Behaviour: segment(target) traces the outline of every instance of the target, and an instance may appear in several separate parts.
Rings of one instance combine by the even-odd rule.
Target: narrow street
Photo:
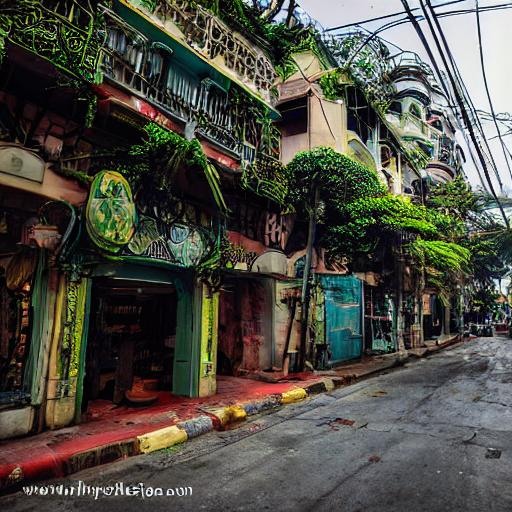
[[[482,338],[424,359],[412,361],[401,368],[333,392],[255,419],[234,430],[209,434],[182,446],[76,474],[63,484],[70,486],[81,480],[87,484],[101,486],[144,482],[146,487],[192,487],[193,495],[145,498],[102,496],[96,501],[91,497],[70,499],[62,496],[26,496],[20,493],[0,500],[1,510],[20,510],[58,511],[69,509],[123,511],[146,509],[161,510],[337,510],[346,512],[397,511],[512,511],[512,488],[509,481],[512,470],[512,341],[507,338]]]

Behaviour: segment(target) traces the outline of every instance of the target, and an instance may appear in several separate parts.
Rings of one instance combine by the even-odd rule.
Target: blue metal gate
[[[354,276],[321,275],[320,280],[325,296],[326,340],[331,352],[330,363],[337,363],[357,358],[362,355],[362,282]]]

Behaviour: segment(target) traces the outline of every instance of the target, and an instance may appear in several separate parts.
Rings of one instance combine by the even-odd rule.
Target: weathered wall
[[[282,365],[288,330],[290,322],[292,322],[288,351],[294,351],[299,347],[300,339],[300,308],[301,280],[294,281],[277,281],[275,288],[274,330],[275,345],[274,348],[274,359],[276,367],[281,367]],[[295,316],[291,318],[292,307],[293,301],[296,301]]]
[[[232,279],[221,296],[220,319],[220,335],[219,348],[229,360],[232,373],[235,374],[239,368],[245,370],[254,371],[271,368],[273,353],[273,299],[273,279]]]

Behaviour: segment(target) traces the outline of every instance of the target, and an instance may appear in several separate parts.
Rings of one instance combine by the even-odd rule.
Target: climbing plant
[[[216,169],[203,152],[200,142],[196,139],[188,140],[177,134],[154,123],[149,123],[144,128],[147,138],[143,143],[132,147],[129,152],[129,164],[121,165],[118,169],[128,180],[136,192],[141,187],[149,188],[152,194],[169,197],[172,193],[175,183],[176,175],[180,169],[185,169],[189,172],[200,171],[206,178],[216,204],[222,210],[226,210],[227,208],[220,186],[220,178]]]
[[[322,90],[324,97],[329,100],[336,100],[344,96],[344,87],[342,84],[343,73],[339,69],[335,69],[323,75],[319,80],[319,84]]]
[[[369,103],[379,111],[385,112],[396,92],[395,88],[389,77],[390,65],[388,48],[377,38],[371,38],[366,34],[360,32],[347,36],[340,36],[325,41],[328,47],[336,59],[341,70],[348,74],[354,82],[364,93]]]
[[[103,25],[102,15],[85,2],[79,3],[75,1],[71,2],[70,12],[74,12],[76,20],[80,14],[81,24],[76,24],[71,20],[69,12],[61,12],[65,5],[44,5],[53,3],[33,0],[0,0],[0,35],[7,41],[23,48],[49,61],[60,70],[79,78],[94,82],[96,78],[100,49],[105,31],[101,29]]]

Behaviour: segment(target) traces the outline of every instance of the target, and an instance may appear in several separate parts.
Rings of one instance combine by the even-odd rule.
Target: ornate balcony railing
[[[275,127],[271,126],[265,107],[240,88],[233,86],[228,92],[222,89],[208,78],[201,79],[171,59],[172,50],[161,43],[153,43],[144,35],[128,25],[115,14],[107,11],[105,15],[107,26],[107,37],[103,51],[102,68],[105,76],[137,94],[188,125],[197,133],[226,149],[242,160],[251,160],[254,156],[254,151],[247,151],[246,147],[254,147],[260,152],[279,156],[279,140],[274,135]]]
[[[58,68],[78,77],[91,81],[95,79],[101,43],[99,39],[100,33],[97,29],[97,1],[57,0],[40,1],[34,0],[0,0],[0,37],[5,38],[9,41],[49,61]]]
[[[283,166],[279,160],[268,156],[260,155],[252,163],[244,165],[242,180],[242,187],[259,195],[283,205],[285,202],[288,190],[288,183],[283,171]]]
[[[155,0],[151,2],[143,2],[139,0],[123,0],[127,3],[149,15],[152,20],[166,30],[171,22],[181,30],[185,42],[205,58],[222,66],[232,79],[240,81],[269,103],[272,101],[272,89],[278,76],[269,58],[257,45],[252,43],[228,26],[212,13],[191,0]]]

